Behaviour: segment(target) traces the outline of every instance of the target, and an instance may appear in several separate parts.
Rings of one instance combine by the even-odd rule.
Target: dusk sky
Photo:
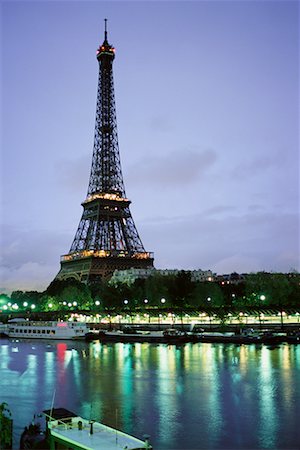
[[[1,1],[2,128],[1,151],[1,269],[0,292],[45,289],[59,271],[60,255],[68,253],[82,214],[81,202],[86,198],[92,157],[98,75],[97,48],[103,41],[104,17],[108,19],[108,40],[116,49],[114,76],[120,155],[127,196],[132,202],[131,212],[146,250],[154,252],[156,268],[209,269],[218,273],[299,270],[299,1],[146,1],[142,2],[112,1]]]

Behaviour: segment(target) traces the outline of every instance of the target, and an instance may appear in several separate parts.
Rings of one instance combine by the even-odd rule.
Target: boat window
[[[33,332],[35,335],[37,331],[34,329]]]
[[[50,330],[47,330],[47,334],[50,334]]]
[[[43,334],[45,334],[45,330],[43,328],[42,333]]]

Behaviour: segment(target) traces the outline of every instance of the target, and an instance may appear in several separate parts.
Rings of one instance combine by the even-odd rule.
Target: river
[[[0,402],[7,402],[12,412],[14,423],[14,449],[18,448],[19,438],[23,428],[32,420],[33,415],[51,407],[54,399],[54,407],[64,407],[86,418],[97,420],[140,438],[145,434],[149,435],[154,450],[165,450],[228,449],[232,450],[251,449],[300,449],[300,345],[283,344],[274,348],[263,345],[247,345],[190,343],[181,346],[143,343],[129,344],[107,344],[78,342],[24,341],[0,339]]]

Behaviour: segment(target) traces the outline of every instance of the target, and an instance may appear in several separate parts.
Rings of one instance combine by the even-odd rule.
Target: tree
[[[169,279],[168,288],[169,296],[171,300],[172,305],[183,308],[182,307],[190,305],[193,292],[196,284],[191,281],[191,276],[190,272],[187,272],[182,270],[176,275]]]
[[[288,302],[289,296],[292,290],[292,286],[289,281],[286,275],[282,273],[273,273],[260,272],[249,274],[246,278],[246,294],[247,300],[249,305],[264,306],[271,305],[280,307],[284,306],[288,306]]]
[[[162,307],[161,299],[163,298],[167,301],[162,306],[168,306],[169,302],[169,295],[167,287],[168,280],[170,276],[164,276],[160,274],[155,274],[148,277],[145,281],[145,289],[144,293],[149,302],[153,306]]]
[[[224,299],[222,291],[220,287],[217,283],[205,281],[203,282],[197,282],[195,286],[194,294],[193,299],[193,304],[198,307],[211,308],[211,307],[222,306],[224,303]]]
[[[288,296],[287,301],[290,306],[300,307],[300,274],[294,273],[296,274],[289,274],[291,275],[289,279],[290,288],[290,292]]]
[[[12,447],[12,422],[11,413],[8,407],[7,403],[4,402],[0,404],[0,449],[11,449]]]
[[[89,288],[86,284],[82,283],[77,280],[73,279],[68,279],[66,280],[54,280],[48,287],[44,293],[45,296],[52,297],[56,298],[59,302],[73,303],[75,301],[78,309],[89,309],[92,304],[91,292]]]

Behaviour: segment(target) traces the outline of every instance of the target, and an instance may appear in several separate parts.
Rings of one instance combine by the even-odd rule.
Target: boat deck
[[[152,447],[145,441],[143,441],[113,428],[107,426],[98,422],[93,422],[92,424],[87,420],[80,417],[72,417],[68,423],[65,423],[58,420],[53,420],[48,423],[48,428],[52,437],[62,440],[66,443],[70,444],[70,449],[74,445],[90,450],[101,450],[124,449],[142,449],[146,448],[150,449]]]

